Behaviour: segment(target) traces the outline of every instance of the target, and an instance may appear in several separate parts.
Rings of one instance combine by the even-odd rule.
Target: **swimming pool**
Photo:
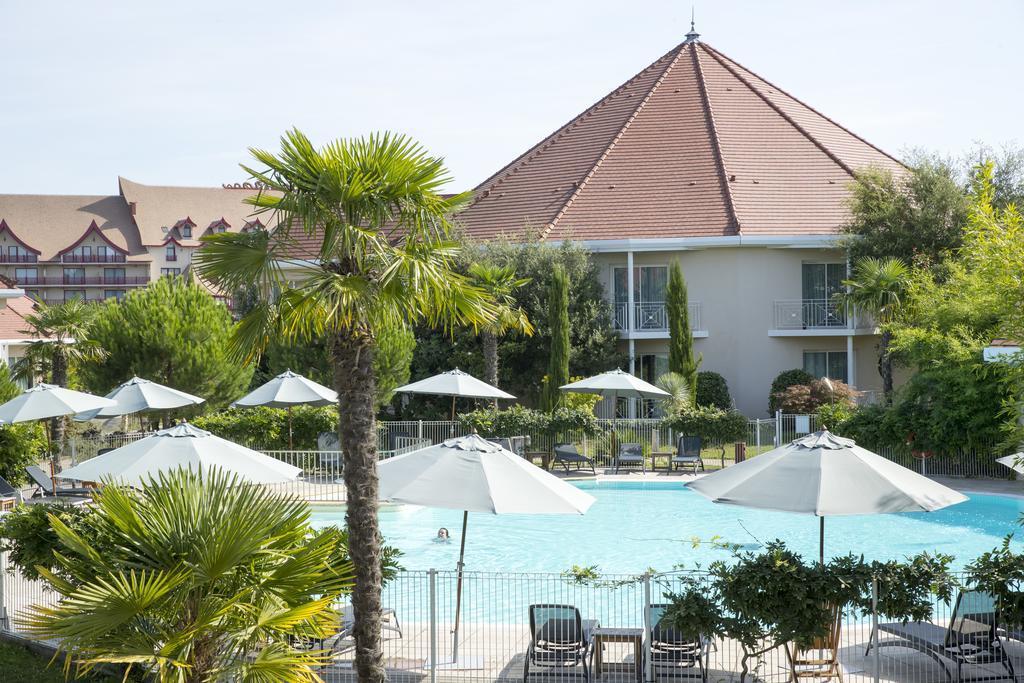
[[[597,566],[602,573],[638,573],[646,570],[669,571],[680,565],[693,570],[717,559],[727,559],[730,553],[705,542],[694,549],[691,538],[717,538],[755,550],[765,542],[778,538],[809,560],[817,556],[818,524],[814,517],[715,504],[685,488],[681,482],[583,482],[574,484],[597,498],[587,515],[501,515],[470,514],[466,558],[467,570],[500,572],[562,572],[574,566]],[[970,493],[969,501],[935,512],[828,518],[826,525],[826,555],[837,556],[853,552],[871,560],[897,559],[923,551],[948,553],[957,557],[953,568],[960,568],[980,554],[998,545],[1006,534],[1019,530],[1017,521],[1024,509],[1024,498]],[[457,559],[462,512],[409,506],[384,506],[379,515],[385,542],[404,551],[400,563],[405,569],[452,569]],[[313,525],[344,524],[344,511],[338,508],[313,508]],[[433,542],[439,527],[448,527],[454,539],[446,544]]]

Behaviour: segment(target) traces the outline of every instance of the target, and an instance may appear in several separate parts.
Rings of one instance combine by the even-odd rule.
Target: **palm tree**
[[[29,329],[22,331],[40,339],[28,347],[16,373],[19,377],[31,380],[40,376],[50,384],[67,387],[69,372],[78,363],[102,359],[105,354],[103,349],[94,341],[89,338],[89,329],[97,308],[78,299],[70,299],[61,303],[50,305],[40,302],[35,312],[24,317]],[[50,435],[52,446],[51,461],[54,472],[60,472],[60,455],[63,450],[65,418],[57,417],[50,420]]]
[[[886,400],[890,401],[893,388],[892,365],[889,349],[892,337],[891,326],[898,318],[907,292],[911,271],[901,259],[893,257],[885,259],[866,257],[855,263],[852,279],[844,281],[847,291],[836,297],[849,308],[861,310],[873,316],[881,330],[878,365]]]
[[[501,336],[511,331],[521,332],[528,335],[533,335],[533,327],[522,308],[518,306],[514,296],[515,290],[527,284],[531,280],[516,278],[515,271],[511,265],[502,265],[483,263],[475,263],[470,268],[470,274],[475,284],[486,292],[499,308],[494,321],[483,327],[480,334],[483,349],[484,365],[484,381],[494,386],[498,386],[498,343]]]
[[[656,381],[656,386],[670,395],[658,401],[660,406],[667,417],[679,415],[693,406],[692,396],[690,392],[690,381],[685,375],[674,372],[668,372],[659,376]]]
[[[357,577],[353,594],[357,674],[363,683],[378,683],[385,680],[380,636],[381,598],[380,540],[377,515],[378,481],[374,359],[377,335],[381,329],[405,329],[421,320],[432,326],[489,325],[497,310],[483,291],[454,270],[459,247],[452,239],[448,217],[469,199],[466,193],[445,197],[439,191],[450,180],[442,160],[428,155],[421,146],[406,137],[389,134],[335,141],[318,150],[298,129],[283,135],[279,154],[250,149],[262,171],[242,166],[266,190],[248,200],[258,212],[270,212],[273,230],[212,235],[194,259],[201,276],[230,292],[255,284],[262,296],[236,327],[235,349],[249,354],[258,353],[273,334],[287,340],[327,339],[331,352],[334,386],[338,393],[339,436],[343,457],[350,550]],[[295,269],[286,273],[281,264],[287,260]]]
[[[321,681],[316,671],[328,661],[324,652],[294,647],[296,642],[328,637],[337,631],[339,616],[331,605],[352,587],[352,569],[346,555],[343,531],[333,527],[315,531],[309,525],[309,507],[300,499],[282,497],[258,485],[244,483],[217,470],[201,472],[179,469],[158,478],[140,491],[109,484],[94,495],[94,508],[74,530],[51,512],[50,523],[58,538],[54,569],[39,568],[57,595],[57,604],[32,606],[23,621],[30,634],[56,641],[85,671],[103,662],[139,666],[162,682],[187,683],[219,680],[256,681]]]

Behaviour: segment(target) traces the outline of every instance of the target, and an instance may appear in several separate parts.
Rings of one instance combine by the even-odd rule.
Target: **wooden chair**
[[[798,648],[794,642],[784,647],[790,664],[791,680],[796,683],[802,678],[821,679],[837,678],[840,683],[843,681],[839,660],[842,622],[842,608],[833,605],[830,609],[830,623],[826,635],[815,639],[807,648]]]

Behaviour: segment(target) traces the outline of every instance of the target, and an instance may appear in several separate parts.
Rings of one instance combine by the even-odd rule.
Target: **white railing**
[[[776,300],[773,304],[773,329],[789,330],[798,329],[825,329],[844,328],[848,327],[848,318],[846,309],[843,305],[827,299],[796,299],[794,300]]]
[[[633,304],[632,328],[630,322],[627,303],[619,302],[612,304],[613,321],[615,329],[621,331],[662,331],[668,329],[668,316],[665,302],[638,302]],[[700,302],[688,302],[688,310],[690,327],[692,331],[703,330],[701,318],[702,307]]]
[[[601,667],[590,680],[606,680],[609,672],[617,673],[613,681],[701,680],[699,669],[652,656],[660,609],[686,587],[698,589],[712,580],[702,572],[615,574],[579,579],[568,573],[463,572],[461,602],[458,598],[458,575],[454,570],[403,570],[383,588],[383,606],[391,612],[383,632],[384,665],[391,680],[524,681],[530,643],[529,616],[533,605],[565,605],[572,616],[578,611],[594,648],[601,648],[600,657],[588,662]],[[849,683],[936,683],[948,679],[942,664],[905,647],[883,649],[872,646],[873,625],[897,621],[870,609],[863,612],[848,607],[842,611],[836,652],[843,679]],[[0,572],[0,631],[27,637],[19,618],[31,606],[54,606],[58,596],[41,581],[26,581],[14,569]],[[708,635],[701,662],[712,675],[705,679],[739,681],[745,652],[739,643],[728,637]],[[786,652],[780,646],[747,661],[747,680],[790,680],[792,668]],[[324,645],[332,651],[332,662],[317,674],[330,683],[353,680],[353,642],[330,637]],[[529,680],[583,680],[582,666],[554,670],[532,663]],[[1000,663],[964,664],[963,675],[975,681],[980,676],[1013,678]],[[933,594],[930,620],[944,632],[953,620],[953,606]],[[1005,649],[1015,670],[1024,668],[1024,651],[1018,640]],[[614,629],[634,642],[605,642],[602,629]],[[884,604],[884,589],[871,588],[871,604]],[[458,663],[452,664],[453,646],[458,645]],[[459,629],[455,628],[457,602]],[[0,555],[0,567],[7,559]]]

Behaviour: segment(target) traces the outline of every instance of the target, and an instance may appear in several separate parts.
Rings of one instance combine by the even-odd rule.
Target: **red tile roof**
[[[35,311],[35,303],[27,296],[0,299],[0,339],[9,340],[32,340],[37,338],[26,331],[29,327],[24,318]]]
[[[525,230],[549,239],[599,239],[696,237],[744,234],[824,234],[837,232],[845,220],[848,185],[857,169],[875,165],[901,173],[900,162],[709,46],[688,39],[477,187],[474,201],[458,218],[471,237],[521,236]]]

